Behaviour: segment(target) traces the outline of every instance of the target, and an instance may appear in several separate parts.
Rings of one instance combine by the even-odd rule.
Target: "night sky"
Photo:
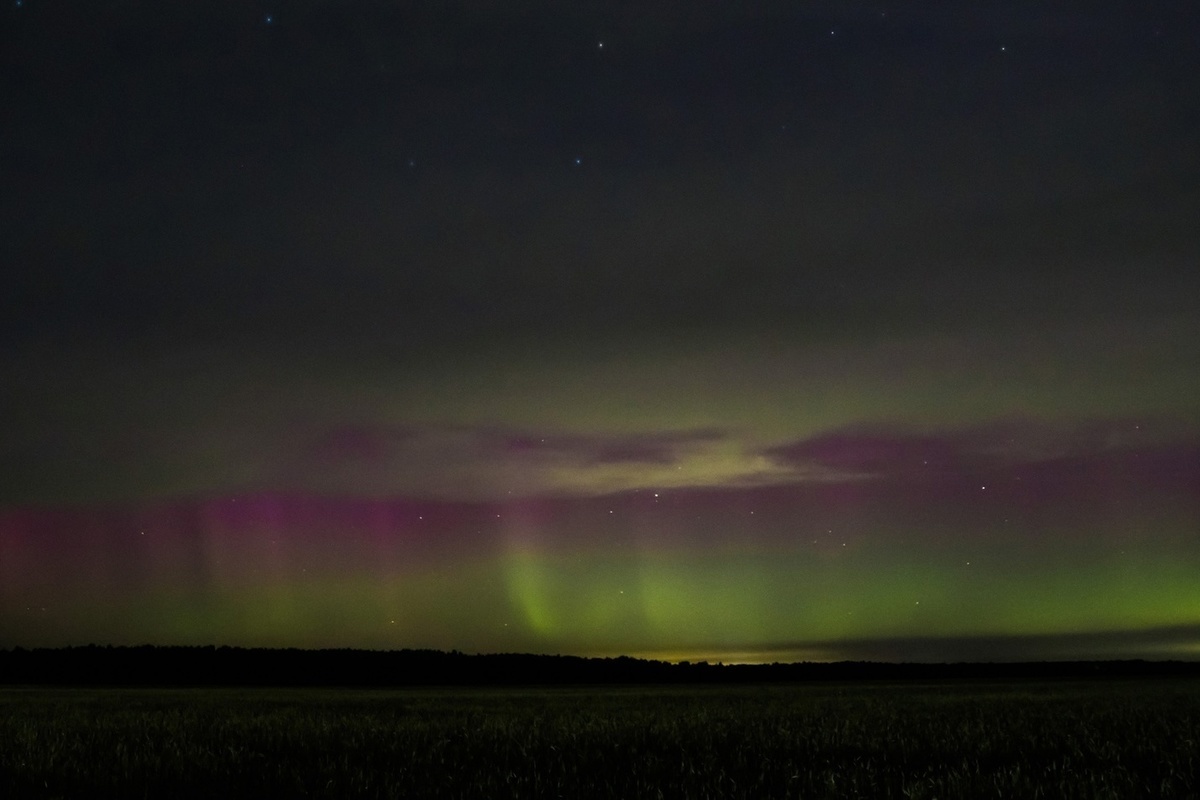
[[[0,34],[0,647],[152,643],[561,653],[723,661],[1200,658],[1200,10],[1191,2],[712,2],[260,0],[3,0]]]

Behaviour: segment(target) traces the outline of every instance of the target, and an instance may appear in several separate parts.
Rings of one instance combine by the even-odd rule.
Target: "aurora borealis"
[[[246,12],[237,4],[153,14],[149,5],[31,1],[4,11],[4,86],[12,101],[0,211],[15,225],[0,247],[19,273],[0,305],[0,647],[152,643],[298,647],[427,648],[725,661],[1200,658],[1200,188],[1194,15],[1165,2],[1126,16],[1016,4],[946,12],[931,4],[699,4],[688,13],[660,3],[551,9],[548,4],[449,3],[435,8],[311,0]]]

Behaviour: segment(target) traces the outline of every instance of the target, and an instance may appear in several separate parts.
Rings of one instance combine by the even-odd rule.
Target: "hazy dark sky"
[[[102,642],[293,644],[767,657],[1051,657],[1200,654],[1200,148],[1200,13],[1190,3],[672,2],[108,2],[9,0],[0,15],[0,260],[6,271],[0,304],[0,645]]]

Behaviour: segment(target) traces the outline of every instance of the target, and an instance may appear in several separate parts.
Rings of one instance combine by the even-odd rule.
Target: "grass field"
[[[84,689],[0,688],[0,796],[13,798],[88,797],[555,798],[785,798],[861,797],[868,798],[1123,798],[1200,798],[1200,685],[1193,681],[950,685],[848,685],[643,688],[458,690]]]

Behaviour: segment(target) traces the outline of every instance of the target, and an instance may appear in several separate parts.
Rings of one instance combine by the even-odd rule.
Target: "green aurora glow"
[[[978,4],[700,3],[291,2],[270,26],[237,3],[94,3],[26,3],[0,11],[0,80],[8,112],[0,149],[0,264],[14,265],[0,300],[0,647],[103,643],[446,649],[748,660],[990,660],[1200,656],[1200,158],[1199,16],[1177,3],[1121,11],[1098,4]]]

